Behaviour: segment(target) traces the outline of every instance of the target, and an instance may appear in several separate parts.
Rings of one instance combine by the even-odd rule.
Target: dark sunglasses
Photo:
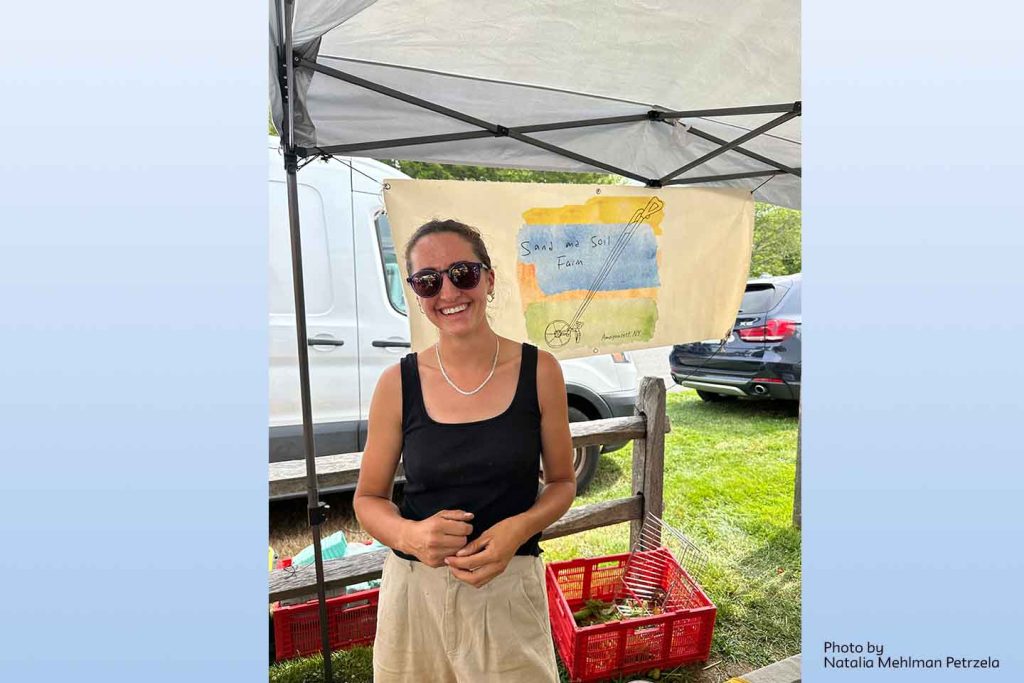
[[[407,281],[416,295],[422,298],[431,298],[438,295],[442,287],[444,274],[447,274],[450,281],[456,288],[463,290],[472,290],[480,283],[482,269],[490,269],[488,265],[478,262],[461,261],[451,264],[445,271],[439,271],[435,269],[423,269],[408,277]]]

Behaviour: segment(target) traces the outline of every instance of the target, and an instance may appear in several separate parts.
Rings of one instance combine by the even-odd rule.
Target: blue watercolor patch
[[[523,225],[517,236],[518,258],[521,263],[535,265],[538,287],[547,295],[576,290],[616,291],[660,286],[656,259],[657,244],[653,230],[647,223],[634,226],[627,241],[625,235],[627,224],[615,224],[583,224]]]

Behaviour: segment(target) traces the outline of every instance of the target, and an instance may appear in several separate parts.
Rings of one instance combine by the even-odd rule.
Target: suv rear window
[[[778,289],[770,284],[748,284],[741,303],[739,314],[758,314],[767,312],[775,306],[785,293],[787,289]]]

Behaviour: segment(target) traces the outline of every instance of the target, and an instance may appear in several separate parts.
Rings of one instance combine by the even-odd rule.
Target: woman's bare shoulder
[[[564,400],[565,385],[561,366],[559,362],[550,352],[538,349],[537,368],[537,379],[538,391],[540,395],[549,394],[554,394]]]
[[[371,405],[371,414],[385,412],[389,414],[401,416],[402,404],[402,388],[401,363],[396,363],[387,367],[378,378]]]
[[[401,362],[387,366],[378,379],[377,385],[378,389],[393,389],[401,387]]]
[[[538,377],[556,376],[561,379],[562,373],[560,364],[553,354],[543,349],[538,349],[537,355]]]

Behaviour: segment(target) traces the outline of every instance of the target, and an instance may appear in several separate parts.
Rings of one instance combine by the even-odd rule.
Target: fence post
[[[645,417],[646,437],[634,440],[633,449],[632,488],[633,493],[642,495],[643,507],[641,518],[630,522],[630,550],[640,548],[641,532],[643,522],[648,513],[663,518],[664,442],[666,419],[666,390],[663,380],[658,377],[645,376],[640,382],[635,413]]]

